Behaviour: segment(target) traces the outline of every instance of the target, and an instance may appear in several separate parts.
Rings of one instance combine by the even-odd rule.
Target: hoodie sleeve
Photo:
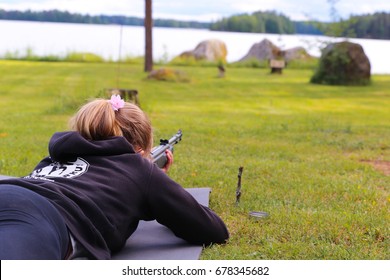
[[[208,245],[214,243],[225,243],[229,237],[228,231],[224,223],[219,216],[207,207],[201,205],[186,191],[178,184],[171,179],[163,172],[155,167],[153,167],[148,198],[149,205],[152,216],[160,223],[171,229],[175,235],[191,243],[196,244]]]

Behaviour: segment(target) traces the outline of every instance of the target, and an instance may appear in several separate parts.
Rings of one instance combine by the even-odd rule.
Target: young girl
[[[140,220],[155,220],[171,229],[175,235],[193,244],[225,243],[229,236],[225,224],[214,212],[199,203],[177,183],[165,174],[173,162],[172,153],[167,153],[168,162],[164,168],[160,169],[150,161],[149,157],[153,142],[151,123],[142,110],[134,104],[125,102],[118,96],[112,96],[110,100],[97,99],[84,105],[71,120],[72,131],[54,133],[49,143],[49,157],[44,158],[28,177],[0,180],[0,259],[62,259],[71,258],[110,259],[112,254],[122,249],[127,239],[136,229]]]

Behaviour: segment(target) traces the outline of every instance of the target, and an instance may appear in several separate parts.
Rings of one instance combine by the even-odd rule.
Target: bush
[[[319,59],[317,58],[310,58],[308,59],[296,59],[289,61],[286,65],[287,68],[292,69],[316,69]]]
[[[168,68],[163,68],[155,70],[154,70],[149,74],[147,78],[150,79],[161,81],[180,82],[190,82],[190,79],[186,73],[182,71]]]
[[[269,66],[268,60],[261,60],[261,61],[256,58],[251,58],[253,59],[248,59],[244,61],[240,61],[229,64],[229,65],[233,67],[244,68],[268,68]]]
[[[104,59],[101,57],[95,54],[91,53],[76,52],[72,52],[65,56],[64,61],[73,62],[104,62]]]
[[[35,61],[42,61],[53,62],[57,62],[62,60],[59,56],[51,55],[37,56],[39,55],[34,54],[32,48],[27,48],[25,52],[25,54],[21,54],[17,51],[12,52],[8,51],[7,51],[3,57],[3,59],[8,60],[16,60]]]
[[[212,67],[216,67],[222,62],[209,61],[202,59],[198,60],[193,57],[194,56],[183,57],[177,56],[179,57],[176,57],[169,62],[168,65],[177,66],[203,66]]]

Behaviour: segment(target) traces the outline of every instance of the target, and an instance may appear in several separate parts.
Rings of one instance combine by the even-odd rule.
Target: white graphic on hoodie
[[[81,158],[77,158],[77,160],[73,162],[68,162],[64,163],[54,162],[47,166],[33,171],[28,177],[33,178],[39,179],[52,178],[73,178],[79,176],[83,174],[88,170],[89,166],[88,162]]]

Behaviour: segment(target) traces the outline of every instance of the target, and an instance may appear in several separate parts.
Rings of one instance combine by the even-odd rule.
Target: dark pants
[[[10,185],[0,185],[0,260],[22,259],[26,260],[39,259],[43,260],[56,259],[64,259],[68,251],[70,239],[68,231],[63,218],[57,210],[47,199],[32,191],[15,185]]]

